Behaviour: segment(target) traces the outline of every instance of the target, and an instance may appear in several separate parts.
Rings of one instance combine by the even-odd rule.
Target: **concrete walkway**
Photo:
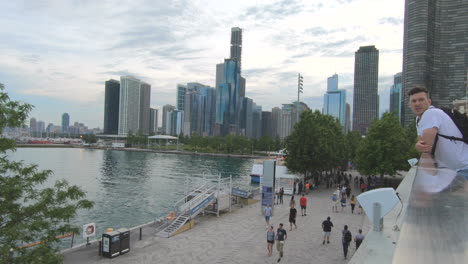
[[[102,258],[98,256],[97,246],[93,245],[95,248],[94,253],[88,251],[84,255],[82,250],[68,252],[64,255],[66,263],[178,263],[277,263],[278,255],[275,243],[273,256],[267,257],[266,240],[266,225],[263,217],[260,212],[260,202],[241,208],[234,208],[231,213],[222,213],[219,218],[213,215],[208,215],[196,218],[196,225],[193,229],[170,238],[164,238],[148,235],[142,240],[131,245],[131,252],[112,259]],[[341,239],[341,231],[346,223],[354,236],[361,227],[365,235],[370,227],[366,216],[355,213],[351,214],[349,200],[344,212],[332,213],[331,209],[332,205],[331,197],[333,189],[320,189],[309,192],[308,199],[307,216],[301,216],[299,204],[299,195],[295,196],[298,211],[297,222],[298,230],[289,231],[288,221],[290,196],[284,196],[284,204],[275,206],[275,214],[270,221],[276,230],[280,221],[284,224],[288,233],[288,238],[285,244],[284,256],[279,263],[347,263],[355,251],[354,241],[349,247],[348,260],[344,260]],[[334,225],[332,232],[330,244],[322,245],[323,232],[320,225],[329,215]],[[132,236],[139,236],[136,231]]]

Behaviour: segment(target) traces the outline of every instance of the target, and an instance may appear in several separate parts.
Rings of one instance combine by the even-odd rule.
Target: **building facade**
[[[176,106],[178,110],[184,110],[185,104],[185,97],[187,90],[187,86],[182,84],[178,84],[177,87],[177,99]]]
[[[153,135],[157,133],[158,131],[158,109],[150,108],[150,116],[149,127],[149,131],[150,135]]]
[[[402,124],[407,125],[414,119],[414,115],[408,106],[408,91],[415,85],[424,85],[429,90],[433,105],[451,107],[452,102],[467,96],[468,56],[467,48],[468,8],[466,1],[446,0],[429,1],[417,0],[405,0],[403,57],[402,92],[403,101],[402,106]]]
[[[238,61],[239,65],[239,71],[241,70],[241,66],[242,48],[242,29],[238,27],[234,27],[232,28],[231,29],[231,41],[230,54],[230,58]]]
[[[62,127],[62,133],[68,133],[68,129],[70,124],[70,117],[68,113],[63,113],[62,116],[62,125],[61,123]]]
[[[111,79],[105,82],[105,91],[104,114],[104,134],[111,134],[115,135],[118,134],[119,114],[120,92],[120,82],[116,80]]]
[[[346,90],[341,89],[340,91],[338,88],[338,76],[339,75],[335,74],[327,79],[327,92],[324,96],[323,114],[330,115],[338,119],[345,132],[346,122]]]
[[[140,87],[140,112],[139,119],[140,117],[138,131],[144,135],[148,135],[149,133],[150,117],[150,112],[151,90],[151,85],[147,84],[148,83],[141,82]]]
[[[171,133],[170,128],[171,119],[170,115],[167,114],[175,110],[175,106],[167,104],[163,106],[162,119],[162,133],[168,135]]]
[[[355,54],[354,85],[353,112],[353,131],[359,131],[363,135],[367,135],[370,126],[373,121],[378,118],[379,108],[378,85],[378,74],[379,50],[374,47],[376,46],[362,46]]]
[[[399,119],[401,122],[401,118],[402,98],[402,72],[398,73],[394,76],[394,83],[391,87],[390,92],[390,100],[389,111],[395,114]]]

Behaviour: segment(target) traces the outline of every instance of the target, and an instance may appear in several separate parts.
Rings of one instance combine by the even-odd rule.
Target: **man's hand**
[[[418,151],[424,153],[431,153],[432,149],[432,145],[427,144],[425,141],[421,140],[419,140],[416,144],[415,146]]]

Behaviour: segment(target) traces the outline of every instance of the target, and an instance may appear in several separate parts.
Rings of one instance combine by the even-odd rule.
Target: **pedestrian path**
[[[65,255],[65,263],[178,263],[277,263],[278,255],[275,244],[273,256],[267,257],[266,224],[260,210],[260,202],[241,208],[236,208],[230,213],[221,214],[220,217],[209,215],[197,218],[195,228],[171,238],[163,238],[155,236],[148,236],[144,239],[132,245],[130,252],[114,259],[105,259],[93,254],[80,255],[80,250]],[[284,204],[274,206],[274,214],[269,221],[275,228],[275,233],[280,222],[284,224],[288,237],[284,249],[284,256],[279,263],[319,263],[324,264],[347,263],[355,251],[354,241],[349,247],[348,260],[344,260],[341,239],[341,231],[346,223],[354,236],[361,227],[365,235],[369,229],[370,225],[365,215],[351,214],[349,200],[344,212],[332,213],[332,204],[331,197],[334,189],[320,189],[311,191],[308,195],[307,216],[301,216],[298,194],[295,198],[298,211],[297,222],[298,230],[289,231],[289,204],[290,196],[284,196]],[[331,233],[330,244],[322,245],[323,233],[320,225],[329,215],[334,226]]]

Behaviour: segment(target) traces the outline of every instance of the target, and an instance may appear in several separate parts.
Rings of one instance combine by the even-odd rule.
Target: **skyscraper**
[[[393,113],[401,120],[402,94],[402,84],[401,82],[402,72],[398,73],[394,76],[394,83],[391,87],[390,92],[390,104],[389,111]]]
[[[239,63],[239,71],[241,71],[241,65],[242,45],[242,29],[238,27],[235,27],[231,28],[231,41],[230,54],[230,58],[233,59],[237,60]]]
[[[323,114],[330,115],[338,119],[344,131],[346,124],[346,90],[341,89],[340,91],[338,88],[338,76],[339,75],[335,74],[327,79],[327,92],[324,96]]]
[[[273,138],[272,119],[272,112],[267,111],[263,111],[262,114],[262,136],[264,137],[269,136],[267,137]]]
[[[417,0],[405,0],[403,59],[402,94],[403,98],[402,115],[402,123],[407,125],[415,118],[408,106],[408,91],[416,84],[425,85],[429,91],[434,106],[451,106],[452,102],[467,96],[468,56],[467,48],[468,6],[466,1],[446,0],[429,1]]]
[[[151,85],[148,84],[144,82],[140,82],[140,103],[139,128],[138,130],[144,135],[148,135],[149,133],[150,117],[150,111]]]
[[[150,116],[149,129],[149,133],[151,134],[155,134],[157,133],[158,123],[158,109],[150,108]]]
[[[362,135],[366,135],[371,124],[378,116],[379,105],[378,90],[378,74],[379,50],[374,47],[376,46],[362,46],[355,54],[354,88],[353,109],[353,131],[359,131]]]
[[[119,113],[120,93],[120,82],[116,80],[111,79],[105,82],[105,92],[104,115],[104,134],[118,134]]]
[[[187,85],[177,84],[177,105],[176,105],[178,110],[184,110],[185,104],[185,97],[187,90]]]
[[[151,87],[149,84],[142,82],[132,76],[122,76],[121,78],[119,112],[119,126],[118,133],[121,135],[125,135],[131,132],[134,134],[139,133],[148,134],[149,130],[149,115]]]
[[[30,119],[30,132],[31,136],[34,136],[37,131],[38,131],[37,126],[37,122],[36,117],[35,119],[34,117]]]
[[[68,113],[63,113],[62,116],[62,133],[68,133],[68,130],[70,122],[70,117]]]
[[[163,106],[162,119],[162,133],[168,135],[170,134],[170,116],[168,116],[168,113],[173,111],[176,108],[173,106],[168,104]]]

